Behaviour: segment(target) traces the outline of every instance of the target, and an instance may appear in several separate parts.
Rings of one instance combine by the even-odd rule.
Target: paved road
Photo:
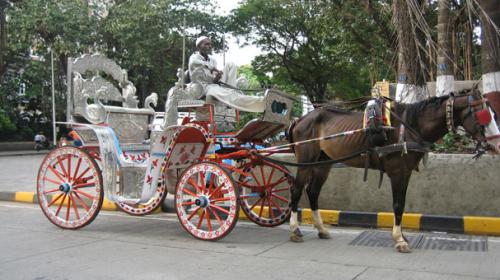
[[[131,217],[119,212],[102,212],[91,225],[76,231],[61,230],[48,222],[36,205],[6,202],[0,203],[0,279],[228,279],[232,280],[257,279],[460,279],[500,279],[500,239],[489,237],[487,251],[481,252],[416,249],[410,254],[400,254],[388,247],[353,246],[349,245],[364,229],[331,228],[332,240],[319,240],[311,227],[305,227],[305,242],[300,244],[287,242],[288,230],[286,226],[275,228],[264,228],[241,221],[229,236],[219,242],[206,242],[193,239],[180,227],[175,216],[165,213],[147,217]]]
[[[39,154],[18,156],[0,156],[0,191],[36,191],[36,178],[39,166],[46,155],[46,151]]]

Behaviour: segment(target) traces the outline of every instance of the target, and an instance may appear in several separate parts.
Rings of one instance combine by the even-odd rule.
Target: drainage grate
[[[438,233],[426,234],[421,234],[405,233],[405,236],[408,240],[410,247],[416,249],[442,250],[455,251],[469,251],[484,252],[488,250],[487,236],[471,236],[452,234],[442,234]],[[392,239],[391,232],[387,231],[364,231],[349,243],[349,245],[356,246],[381,247],[394,247],[394,242]]]
[[[441,250],[458,251],[467,251],[484,252],[488,250],[487,241],[487,236],[471,236],[448,234],[431,234],[425,236],[417,248],[422,249]]]
[[[387,231],[364,231],[348,244],[351,245],[358,246],[381,247],[394,247],[394,242],[391,235],[391,232]],[[405,233],[405,236],[408,240],[409,244],[411,248],[415,248],[420,242],[423,237],[423,234],[411,234]]]

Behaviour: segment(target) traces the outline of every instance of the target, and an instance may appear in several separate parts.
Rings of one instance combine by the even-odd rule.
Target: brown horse
[[[500,150],[500,133],[496,122],[494,113],[479,93],[475,91],[467,95],[436,97],[413,104],[403,104],[395,103],[393,107],[395,112],[391,116],[391,124],[396,129],[387,131],[385,145],[404,142],[424,146],[442,138],[449,130],[461,125],[468,134],[484,148],[488,147],[491,152],[498,154]],[[368,153],[347,160],[342,163],[352,167],[364,168],[367,163],[370,169],[381,170],[390,178],[393,198],[393,208],[395,219],[392,234],[395,244],[395,248],[400,252],[411,252],[409,246],[401,231],[401,223],[405,205],[405,196],[412,171],[416,169],[424,155],[423,151],[408,149],[406,154],[401,150],[383,155],[379,157],[377,153]],[[343,132],[356,130],[363,127],[363,112],[352,112],[330,107],[324,107],[314,110],[291,125],[289,129],[289,137],[291,142],[296,142],[333,135]],[[331,165],[298,167],[295,182],[291,189],[291,202],[292,214],[290,220],[291,240],[297,242],[303,241],[297,220],[297,213],[298,203],[305,185],[313,215],[314,225],[318,231],[319,238],[326,239],[330,238],[329,232],[324,228],[318,209],[318,198],[322,187],[328,176]],[[372,147],[365,133],[355,133],[347,136],[305,143],[294,147],[295,156],[298,163],[312,163],[320,161],[340,159]],[[405,126],[400,135],[401,123]]]

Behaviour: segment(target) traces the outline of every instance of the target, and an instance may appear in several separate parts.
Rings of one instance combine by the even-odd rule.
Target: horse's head
[[[448,99],[446,106],[446,115],[448,128],[451,130],[455,130],[455,125],[461,125],[472,138],[478,142],[477,150],[487,150],[498,155],[500,152],[500,131],[496,121],[495,113],[485,98],[481,95],[480,91],[474,90],[466,95],[452,96]]]

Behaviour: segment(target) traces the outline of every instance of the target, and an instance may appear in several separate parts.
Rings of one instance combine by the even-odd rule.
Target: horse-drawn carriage
[[[397,250],[408,253],[410,249],[401,231],[401,225],[407,187],[411,175],[424,155],[427,146],[460,126],[477,141],[478,156],[488,150],[497,155],[500,151],[500,132],[495,113],[477,90],[464,94],[437,97],[413,104],[394,103],[394,107],[385,105],[390,99],[378,100],[391,114],[381,114],[382,110],[367,108],[366,113],[346,111],[330,106],[315,110],[290,126],[290,139],[293,143],[256,152],[255,146],[284,127],[290,119],[291,100],[277,90],[268,90],[266,96],[266,109],[262,118],[249,122],[239,131],[226,132],[226,127],[233,127],[238,117],[238,112],[221,104],[209,104],[201,100],[182,100],[177,106],[189,112],[181,124],[167,126],[162,113],[155,112],[151,105],[156,103],[157,95],[153,93],[145,99],[145,108],[138,108],[134,87],[123,70],[112,61],[101,56],[84,56],[68,63],[68,122],[64,123],[77,132],[82,143],[81,147],[65,146],[52,151],[43,161],[38,174],[37,185],[38,201],[44,213],[52,223],[63,228],[76,229],[89,224],[97,215],[103,203],[104,195],[124,211],[132,215],[150,214],[162,204],[168,190],[174,194],[175,209],[182,226],[197,239],[214,240],[222,238],[230,232],[238,220],[240,208],[251,221],[263,226],[282,225],[290,215],[291,240],[301,242],[302,238],[297,219],[298,202],[306,184],[314,223],[320,238],[329,238],[318,211],[318,197],[331,165],[339,160],[352,167],[377,169],[391,179],[395,219],[392,234]],[[298,167],[296,180],[280,162],[261,156],[289,150],[284,147],[294,146]],[[181,82],[173,89],[183,91],[188,88]],[[375,131],[382,141],[373,141]]]
[[[37,177],[37,191],[38,201],[44,213],[53,224],[66,229],[77,229],[89,224],[98,214],[103,204],[104,197],[130,215],[143,215],[151,213],[163,203],[168,191],[174,194],[175,209],[182,226],[197,239],[214,240],[222,238],[232,230],[238,220],[240,209],[254,222],[263,226],[274,226],[282,224],[289,216],[289,190],[294,178],[284,166],[257,158],[251,154],[256,145],[280,131],[290,119],[292,102],[274,88],[266,91],[266,109],[262,118],[251,121],[238,131],[224,132],[217,128],[229,123],[235,124],[238,115],[237,111],[222,104],[208,104],[202,100],[185,100],[179,103],[179,108],[184,108],[188,115],[180,125],[165,126],[163,119],[164,115],[154,111],[158,96],[155,92],[145,99],[144,108],[139,108],[134,85],[127,79],[127,73],[111,60],[99,55],[86,55],[76,59],[70,59],[68,63],[67,122],[61,124],[69,126],[77,133],[82,143],[80,147],[66,146],[55,149],[43,160]],[[177,90],[185,90],[180,82]]]

